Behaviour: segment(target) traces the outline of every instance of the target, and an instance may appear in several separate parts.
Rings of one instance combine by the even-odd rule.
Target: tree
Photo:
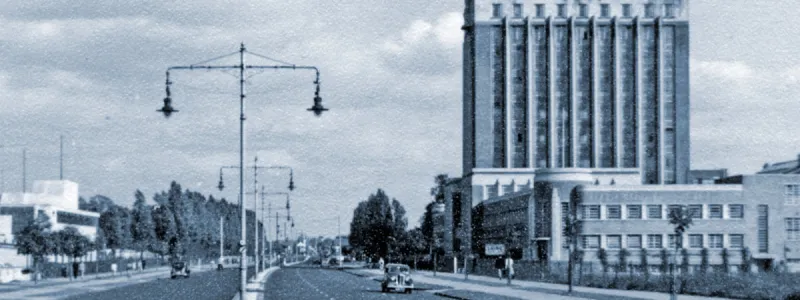
[[[599,248],[597,252],[597,256],[603,270],[604,276],[607,273],[609,265],[608,260],[608,256],[607,251],[603,248]]]
[[[32,256],[35,273],[39,274],[40,263],[43,262],[45,255],[51,253],[53,246],[50,229],[51,227],[48,216],[44,214],[37,214],[37,217],[31,223],[15,234],[15,245],[19,254]],[[38,275],[34,279],[38,281]]]
[[[749,250],[750,249],[746,247],[741,249],[741,270],[745,273],[749,273],[751,270],[751,255]]]
[[[624,248],[619,251],[618,256],[619,254],[618,265],[618,270],[623,272],[627,271],[628,259],[630,252],[626,249]]]
[[[131,244],[130,214],[127,208],[114,205],[101,214],[100,217],[98,226],[100,230],[104,231],[104,235],[106,240],[106,247],[112,250],[115,258],[118,250],[128,248]]]
[[[666,274],[668,273],[670,264],[669,263],[669,254],[667,249],[666,248],[662,248],[660,252],[660,267],[659,267],[661,274]]]
[[[367,200],[360,202],[354,211],[353,220],[351,221],[349,241],[352,246],[362,251],[369,256],[381,256],[385,257],[389,253],[391,241],[395,246],[402,238],[401,233],[404,233],[407,222],[405,219],[405,210],[399,202],[395,198],[390,202],[388,196],[379,188],[376,194],[370,195]]]
[[[649,271],[648,252],[646,248],[642,248],[640,252],[640,266],[645,277],[646,282],[649,278],[649,274],[650,275]]]
[[[58,232],[56,232],[54,240],[60,245],[61,254],[63,254],[70,258],[70,262],[74,263],[76,259],[88,253],[91,247],[91,241],[79,232],[77,228],[69,226]],[[72,272],[68,272],[69,276],[72,277]]]
[[[708,271],[709,265],[709,253],[707,248],[703,248],[701,251],[701,257],[700,272],[704,274]]]
[[[722,264],[723,272],[726,273],[730,272],[729,254],[727,248],[723,248],[721,254]]]
[[[683,235],[693,223],[691,212],[688,207],[683,205],[676,208],[670,209],[668,219],[669,217],[669,222],[673,227],[676,241],[675,242],[675,258],[677,256],[678,248],[682,248],[682,239]],[[675,273],[673,272],[670,283],[671,283],[670,293],[672,298],[677,298],[677,291],[675,279]]]
[[[131,233],[133,249],[140,252],[140,259],[143,259],[144,251],[148,250],[155,241],[155,231],[152,215],[152,208],[146,204],[146,200],[144,194],[138,190],[135,193],[135,200],[131,214]]]
[[[166,206],[161,205],[157,205],[152,211],[151,215],[154,223],[154,228],[155,242],[151,244],[150,251],[162,255],[168,255],[168,244],[169,242],[175,234],[175,230],[173,218],[173,215]]]

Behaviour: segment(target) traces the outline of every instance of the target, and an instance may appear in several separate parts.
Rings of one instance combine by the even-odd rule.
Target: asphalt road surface
[[[369,277],[362,277],[334,269],[328,269],[306,266],[283,268],[271,274],[265,288],[265,299],[337,300],[388,299],[435,299],[440,300],[445,299],[426,291],[434,289],[442,289],[447,287],[418,284],[414,286],[419,290],[414,290],[412,294],[392,293],[381,293],[380,283]]]
[[[91,292],[73,296],[65,299],[76,300],[149,300],[167,299],[172,300],[182,299],[195,300],[229,300],[235,296],[239,287],[239,269],[230,268],[222,271],[210,271],[194,273],[188,278],[170,279],[168,271],[157,279],[149,282],[130,285],[98,292]],[[253,275],[254,269],[250,268],[247,276]]]

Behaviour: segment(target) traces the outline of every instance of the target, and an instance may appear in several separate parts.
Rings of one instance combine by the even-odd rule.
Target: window
[[[601,17],[602,17],[606,18],[610,16],[610,5],[606,3],[600,5],[601,11]]]
[[[627,238],[627,248],[642,248],[642,244],[641,235],[628,235]]]
[[[627,205],[627,218],[630,219],[640,219],[642,218],[641,205]]]
[[[712,219],[722,219],[723,215],[722,214],[722,205],[716,204],[711,204],[713,205],[709,205],[709,218]]]
[[[655,15],[655,5],[653,4],[646,4],[644,5],[645,11],[645,17],[648,18],[653,18]]]
[[[758,236],[758,249],[759,253],[768,253],[768,232],[769,228],[768,223],[769,219],[768,212],[769,206],[763,204],[758,206],[757,210],[758,216],[757,222],[758,230],[757,228]]]
[[[662,239],[662,235],[647,235],[647,244],[648,248],[654,249],[657,248],[663,248]]]
[[[619,235],[608,235],[606,239],[606,248],[611,249],[620,249],[621,247],[621,236]]]
[[[600,219],[600,205],[582,205],[580,210],[579,211],[579,218],[582,219],[591,219],[596,220]]]
[[[493,17],[498,18],[502,16],[502,4],[500,3],[494,3],[493,6]]]
[[[724,247],[723,242],[723,235],[721,234],[709,234],[709,248],[716,249],[720,249]]]
[[[565,18],[567,14],[566,11],[566,5],[564,4],[557,4],[557,13],[558,17]]]
[[[703,235],[701,234],[690,234],[689,237],[689,247],[692,248],[703,248]]]
[[[668,237],[668,247],[671,248],[682,248],[682,236],[677,235],[673,234],[670,234]]]
[[[579,16],[583,18],[588,17],[588,5],[586,4],[579,4]]]
[[[800,184],[789,184],[791,185],[786,185],[785,192],[785,204],[788,205],[799,205],[800,203]]]
[[[701,205],[689,205],[688,207],[690,215],[693,219],[702,219],[703,217],[703,206]]]
[[[675,14],[674,13],[674,5],[672,4],[664,4],[663,8],[664,10],[664,17],[667,18],[674,18]]]
[[[786,223],[786,240],[789,241],[800,241],[800,218],[787,218],[785,219]]]
[[[743,205],[739,204],[732,204],[728,206],[729,214],[729,218],[734,219],[742,219],[744,214]]]
[[[58,211],[56,219],[58,223],[71,225],[86,226],[93,226],[91,227],[97,226],[98,219],[94,217],[62,211]]]
[[[621,219],[621,209],[620,205],[608,205],[606,206],[607,210],[606,218],[609,219]]]
[[[494,184],[492,185],[488,185],[487,188],[487,194],[488,198],[493,198],[498,196],[498,185]]]
[[[521,18],[523,14],[523,7],[521,3],[514,3],[513,5],[513,9],[514,17],[517,18]]]
[[[729,236],[729,248],[738,249],[743,248],[743,235],[741,234],[732,234],[730,235]]]
[[[682,206],[680,205],[668,205],[668,213],[671,214],[672,214],[673,211],[677,211],[677,213],[680,213],[682,209]]]
[[[545,14],[545,5],[543,4],[537,4],[535,5],[536,13],[536,17],[540,18],[544,18]]]
[[[622,13],[623,17],[631,17],[632,12],[631,5],[632,4],[622,4]]]
[[[598,235],[583,235],[582,238],[581,243],[582,241],[581,247],[584,249],[598,249],[600,245],[600,236]]]
[[[649,205],[647,206],[648,212],[648,219],[662,219],[662,206],[660,205]]]

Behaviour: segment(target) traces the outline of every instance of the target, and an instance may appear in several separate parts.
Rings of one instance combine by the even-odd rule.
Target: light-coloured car
[[[403,264],[387,264],[384,269],[384,277],[381,283],[381,288],[382,292],[397,291],[411,294],[414,288],[414,284],[410,272],[410,266]]]
[[[190,275],[190,271],[187,263],[182,261],[177,261],[172,263],[172,267],[170,272],[172,280],[178,277],[179,276],[188,278]]]

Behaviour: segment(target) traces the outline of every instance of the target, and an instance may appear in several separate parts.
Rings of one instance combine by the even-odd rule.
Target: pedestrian
[[[495,267],[497,270],[498,277],[501,281],[503,277],[503,269],[505,268],[505,264],[503,258],[503,256],[499,256],[495,261]]]
[[[510,256],[506,258],[505,262],[505,266],[507,277],[508,275],[510,279],[514,279],[514,273],[515,275],[513,264],[514,264],[514,260]]]
[[[116,276],[117,274],[117,265],[116,263],[112,263],[111,265],[111,269],[112,275]]]
[[[380,259],[379,257],[378,265],[379,263],[379,267],[382,271],[384,269],[384,265],[385,263],[382,257]]]
[[[86,267],[85,262],[81,261],[79,265],[79,274],[81,278],[84,277],[86,269]]]

